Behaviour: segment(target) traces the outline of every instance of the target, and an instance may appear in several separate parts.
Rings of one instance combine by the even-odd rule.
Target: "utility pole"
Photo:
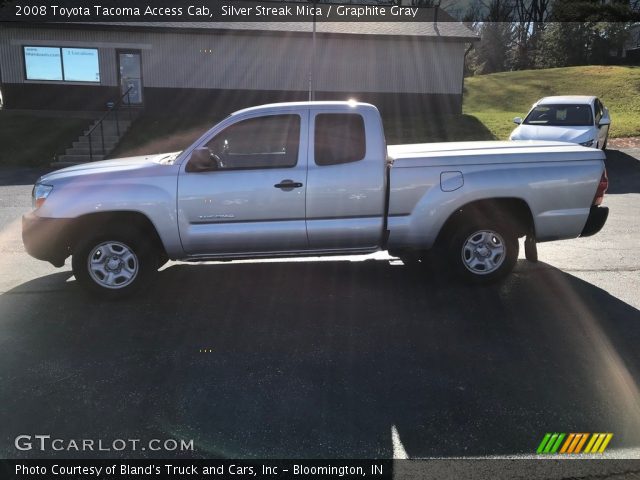
[[[311,62],[309,70],[309,101],[313,101],[315,98],[314,85],[314,81],[316,53],[316,0],[313,0],[313,22],[312,41],[312,45]]]

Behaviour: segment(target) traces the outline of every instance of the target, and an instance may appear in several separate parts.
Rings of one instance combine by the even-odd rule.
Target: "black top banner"
[[[80,2],[72,0],[19,0],[6,3],[0,10],[0,21],[11,22],[224,22],[376,22],[391,22],[395,21],[408,22],[446,22],[457,21],[441,9],[387,4],[355,4],[323,3],[310,1],[290,2],[264,1],[259,2],[235,0],[184,0],[110,1]]]
[[[405,2],[394,0],[291,0],[286,1],[270,0],[255,1],[235,0],[103,0],[83,1],[73,0],[0,0],[0,22],[54,22],[61,23],[124,22],[153,23],[188,22],[192,23],[223,22],[429,22],[433,23],[460,22],[443,9],[414,6],[412,2]],[[628,22],[640,20],[640,5],[626,2],[595,2],[591,0],[579,0],[575,2],[562,2],[548,20],[566,22],[570,21],[585,22],[607,21],[612,22]]]

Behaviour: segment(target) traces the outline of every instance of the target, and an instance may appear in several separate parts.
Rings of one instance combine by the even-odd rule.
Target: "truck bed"
[[[430,167],[443,165],[475,165],[503,163],[557,162],[578,160],[575,154],[579,152],[579,161],[592,160],[605,160],[605,154],[599,150],[569,143],[546,141],[481,141],[479,142],[449,142],[399,145],[391,145],[387,147],[388,156],[393,162],[395,168]]]

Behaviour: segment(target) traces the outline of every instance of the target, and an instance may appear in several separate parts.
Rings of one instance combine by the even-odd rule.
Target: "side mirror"
[[[201,172],[214,170],[218,169],[218,164],[212,156],[210,151],[207,147],[195,149],[191,154],[190,158],[186,167],[186,172]]]
[[[516,117],[513,119],[513,123],[520,125],[522,122],[522,118],[520,117]]]

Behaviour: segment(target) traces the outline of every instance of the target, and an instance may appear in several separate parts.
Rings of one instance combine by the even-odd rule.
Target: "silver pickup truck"
[[[132,292],[170,258],[188,261],[370,253],[384,249],[408,263],[424,261],[428,252],[438,248],[438,257],[446,259],[450,269],[469,281],[481,283],[498,280],[510,272],[518,258],[518,237],[525,237],[526,258],[536,260],[536,242],[574,238],[598,233],[607,219],[608,208],[600,206],[608,184],[603,151],[557,142],[469,142],[386,146],[380,114],[373,105],[351,102],[304,102],[267,105],[238,111],[216,125],[183,152],[103,161],[63,169],[41,177],[33,188],[33,211],[23,217],[23,240],[29,254],[61,267],[70,254],[75,279],[89,290],[110,297],[118,297]]]

